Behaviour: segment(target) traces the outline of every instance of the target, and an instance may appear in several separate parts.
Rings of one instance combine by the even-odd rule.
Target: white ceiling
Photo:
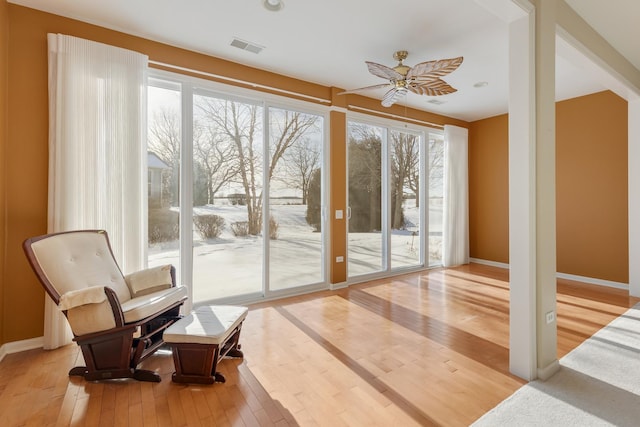
[[[506,24],[473,0],[283,0],[286,6],[279,12],[266,11],[261,0],[190,0],[186,2],[171,0],[7,0],[13,3],[72,18],[311,82],[348,89],[385,82],[369,74],[364,61],[373,61],[394,67],[393,51],[408,50],[407,66],[429,60],[465,56],[462,66],[444,79],[459,92],[437,98],[446,103],[439,105],[429,103],[430,97],[409,94],[401,104],[469,121],[493,116],[507,111],[508,66],[508,29]],[[634,0],[566,0],[568,4],[635,66],[640,69],[640,51],[634,44],[640,37],[640,1]],[[577,65],[557,57],[557,100],[565,99],[604,90],[604,86]],[[263,46],[265,50],[256,54],[229,46],[234,37]],[[487,87],[475,88],[474,83],[488,81]],[[371,92],[372,97],[381,97],[382,92]]]

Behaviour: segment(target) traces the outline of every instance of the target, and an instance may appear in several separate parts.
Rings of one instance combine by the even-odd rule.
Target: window
[[[443,133],[429,133],[428,142],[428,178],[429,182],[428,205],[429,236],[428,243],[429,253],[428,266],[437,266],[442,264],[443,213],[444,171],[444,138]]]
[[[327,287],[327,241],[325,205],[327,115],[309,108],[305,103],[292,101],[183,76],[158,72],[150,79],[148,115],[148,265],[153,266],[171,263],[177,267],[181,283],[190,284],[192,304],[257,301],[262,298],[283,296]],[[442,237],[442,133],[425,128],[398,126],[398,122],[349,120],[348,125],[348,207],[347,264],[349,278],[361,278],[440,264]]]
[[[421,198],[421,148],[421,143],[423,139],[420,134],[403,131],[391,130],[389,143],[390,175],[390,195],[389,202],[391,238],[390,250],[391,260],[391,268],[411,267],[424,265],[422,258],[421,231],[422,217],[420,205]]]
[[[442,221],[442,133],[437,131],[402,130],[389,126],[352,120],[348,124],[348,273],[351,278],[402,269],[437,265],[441,263]],[[426,207],[421,201],[426,200]]]
[[[361,275],[386,270],[383,227],[383,188],[382,184],[383,142],[386,138],[386,128],[351,121],[348,125],[348,252],[347,260],[349,276]]]
[[[155,155],[166,168],[162,170],[161,190],[155,190],[163,195],[161,206],[152,209],[151,195],[149,201],[149,264],[181,263],[183,269],[182,282],[192,283],[192,300],[194,304],[211,301],[256,300],[262,297],[290,293],[302,287],[326,287],[324,237],[322,209],[323,201],[324,115],[294,107],[272,104],[252,93],[240,96],[220,92],[214,84],[188,79],[175,83],[158,78],[151,80],[149,112],[149,156]]]
[[[181,146],[182,142],[181,127],[181,84],[155,79],[150,79],[148,90],[148,154],[147,162],[149,179],[148,220],[148,263],[151,267],[171,263],[180,271],[179,245],[180,195],[179,191]]]

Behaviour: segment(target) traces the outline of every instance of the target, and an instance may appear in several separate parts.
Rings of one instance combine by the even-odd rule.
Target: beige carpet
[[[640,304],[637,304],[594,335],[570,353],[560,360],[561,370],[546,382],[534,381],[524,386],[474,423],[473,426],[634,426],[640,426]]]

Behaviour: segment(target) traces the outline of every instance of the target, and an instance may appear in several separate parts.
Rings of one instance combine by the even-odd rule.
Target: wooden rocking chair
[[[47,293],[66,317],[74,335],[74,339],[81,348],[87,366],[74,367],[68,374],[82,376],[87,380],[97,380],[121,378],[134,378],[138,380],[160,382],[160,377],[156,372],[138,369],[138,364],[158,349],[163,343],[163,331],[180,318],[179,311],[187,296],[186,288],[175,284],[175,268],[169,265],[149,269],[124,276],[114,258],[106,231],[101,230],[83,230],[42,235],[28,239],[22,245],[30,264]]]

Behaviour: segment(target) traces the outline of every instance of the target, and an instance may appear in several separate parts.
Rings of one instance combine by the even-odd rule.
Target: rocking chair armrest
[[[134,298],[145,295],[175,286],[175,268],[171,265],[168,264],[139,271],[126,275],[125,280],[130,291],[132,299]]]
[[[120,303],[114,290],[105,286],[99,286],[86,289],[98,288],[96,290],[86,291],[86,294],[94,296],[95,300],[84,304],[80,304],[64,310],[74,335],[77,336],[109,330],[115,328],[120,328],[124,326],[124,317]],[[103,296],[102,300],[98,302],[100,292]]]
[[[82,305],[91,304],[98,304],[104,302],[107,298],[104,286],[94,286],[67,292],[61,296],[58,304],[58,308],[63,311],[78,307]]]

